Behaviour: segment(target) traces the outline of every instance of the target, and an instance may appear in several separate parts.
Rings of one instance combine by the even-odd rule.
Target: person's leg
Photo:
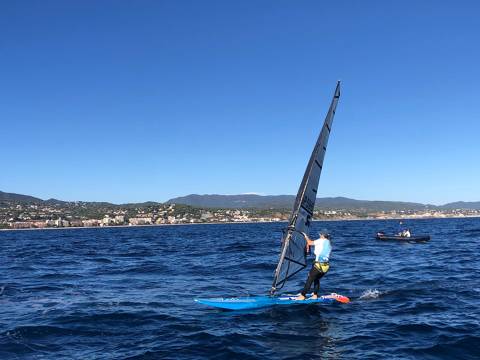
[[[318,295],[320,284],[320,278],[317,277],[314,281],[314,288],[313,295],[316,299],[318,296]]]
[[[304,297],[308,291],[309,293],[310,288],[316,277],[315,271],[316,270],[312,268],[310,271],[307,279],[303,291],[302,289],[301,293]]]
[[[312,284],[317,277],[318,275],[318,270],[313,266],[312,266],[305,284],[304,288],[301,292],[301,293],[297,298],[297,300],[304,300],[307,293],[310,289]]]
[[[320,279],[323,277],[324,273],[319,271],[317,276],[314,281],[314,289],[312,298],[315,299],[319,298],[318,297],[318,293],[320,288]]]

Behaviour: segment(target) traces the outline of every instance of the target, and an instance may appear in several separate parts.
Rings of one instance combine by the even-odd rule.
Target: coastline
[[[67,227],[56,227],[34,228],[10,229],[0,229],[0,232],[21,231],[32,231],[53,230],[98,229],[127,228],[161,227],[176,226],[207,225],[238,224],[254,224],[277,223],[285,223],[288,221],[253,221],[231,222],[216,222],[194,223],[163,224],[128,225],[102,226],[89,226]],[[389,221],[394,220],[398,221],[417,220],[451,219],[478,218],[480,219],[480,216],[476,215],[468,216],[463,216],[428,217],[421,217],[407,218],[403,217],[381,218],[350,218],[320,219],[312,220],[312,222],[323,222],[330,221],[334,222],[343,221]]]

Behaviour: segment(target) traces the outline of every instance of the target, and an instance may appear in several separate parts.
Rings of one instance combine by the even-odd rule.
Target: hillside
[[[476,210],[480,210],[480,201],[474,202],[466,202],[460,201],[458,202],[454,202],[446,204],[441,206],[442,209],[465,209]]]
[[[39,203],[43,202],[43,200],[32,196],[25,195],[13,193],[8,193],[0,191],[0,202],[7,202],[28,203]]]
[[[164,203],[169,204],[175,204],[191,206],[196,208],[251,209],[283,209],[290,210],[293,206],[295,196],[291,195],[273,195],[265,196],[252,194],[234,195],[217,195],[219,194],[205,195],[192,194],[186,196],[173,198]],[[412,210],[416,211],[428,209],[435,210],[452,210],[456,209],[473,210],[480,210],[480,201],[474,202],[466,202],[460,201],[438,206],[411,202],[358,200],[344,197],[327,197],[323,198],[318,198],[316,202],[316,208],[320,210],[338,210],[377,211],[384,211],[389,212],[393,211]],[[130,208],[155,206],[163,203],[151,201],[140,203],[123,204],[119,205],[106,202],[71,202],[54,199],[43,200],[32,196],[13,193],[9,193],[0,191],[0,203],[9,204],[15,203],[22,204],[39,204],[66,207],[76,205],[86,206],[90,208],[119,207],[118,206]]]
[[[285,208],[292,208],[295,198],[293,195],[285,195],[265,196],[248,194],[246,195],[201,195],[193,194],[188,196],[174,198],[167,201],[167,203],[173,203],[205,208],[258,208],[263,209],[276,208],[280,209]],[[435,206],[416,203],[388,201],[376,201],[358,200],[342,197],[328,197],[324,198],[317,198],[316,207],[323,210],[344,209],[378,211],[405,210],[419,210],[427,208],[435,208]]]

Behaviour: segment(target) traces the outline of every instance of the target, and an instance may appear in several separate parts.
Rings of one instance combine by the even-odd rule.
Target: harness
[[[329,268],[329,263],[327,262],[314,261],[313,263],[313,267],[314,267],[319,271],[325,274],[326,273],[328,272]]]

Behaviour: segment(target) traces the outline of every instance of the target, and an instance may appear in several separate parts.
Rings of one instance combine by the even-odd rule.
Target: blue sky
[[[342,79],[342,92],[322,174],[319,196],[346,196],[361,199],[417,201],[437,204],[459,200],[480,200],[479,134],[480,96],[480,60],[478,16],[480,5],[474,1],[449,2],[427,1],[272,1],[45,1],[5,2],[0,5],[0,151],[3,160],[0,172],[0,190],[68,200],[127,202],[152,200],[159,201],[191,193],[236,193],[295,194],[323,120],[337,79]]]

